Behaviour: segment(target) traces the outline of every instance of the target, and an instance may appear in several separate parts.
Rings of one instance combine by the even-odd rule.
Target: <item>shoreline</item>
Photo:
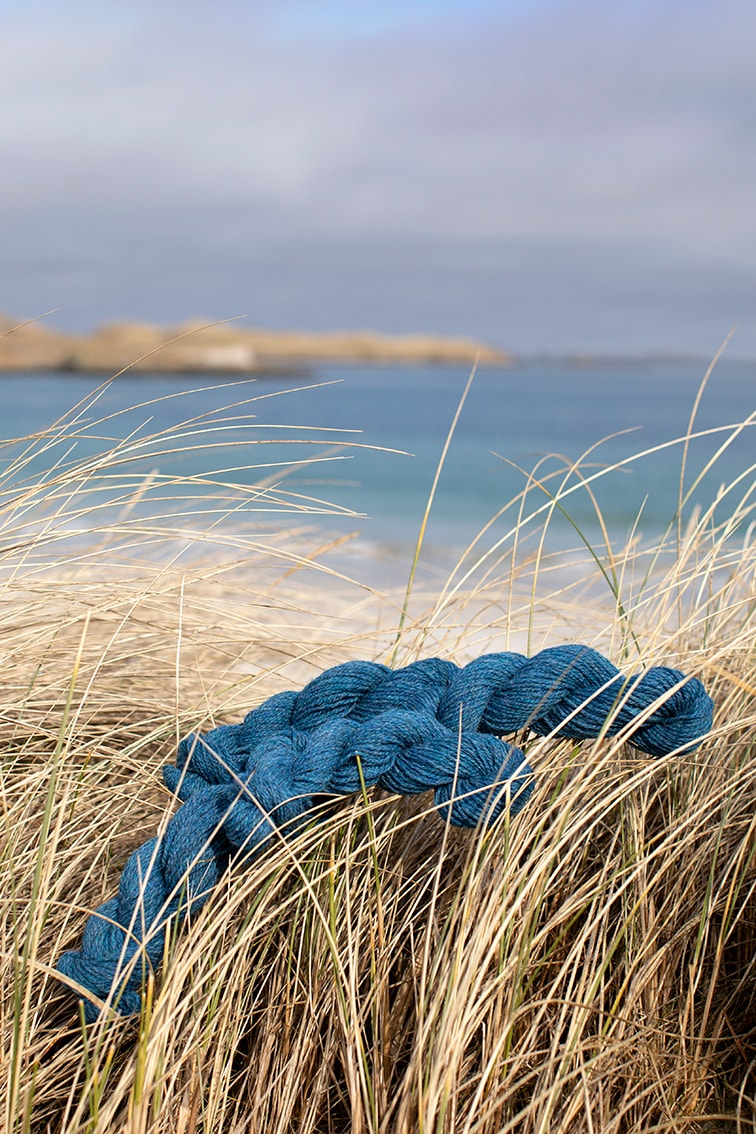
[[[171,328],[142,323],[114,323],[101,326],[89,335],[78,335],[43,326],[34,321],[21,323],[0,315],[0,372],[48,372],[75,373],[135,371],[169,373],[292,374],[325,363],[420,365],[454,365],[511,366],[515,359],[503,350],[470,340],[427,335],[385,335],[367,331],[317,333],[263,330],[230,323],[206,323],[195,321]]]

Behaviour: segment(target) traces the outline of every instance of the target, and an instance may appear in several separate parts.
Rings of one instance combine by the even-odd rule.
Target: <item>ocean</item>
[[[259,525],[267,531],[294,526],[313,530],[316,542],[334,533],[354,533],[353,552],[366,561],[408,566],[444,444],[470,374],[464,368],[436,367],[325,366],[299,376],[228,380],[209,375],[122,375],[92,399],[100,381],[94,376],[25,373],[1,375],[4,498],[41,475],[55,479],[63,468],[93,500],[129,508],[129,497],[142,493],[134,508],[181,513],[188,527],[200,524]],[[553,550],[601,539],[602,523],[617,548],[632,537],[651,542],[676,520],[687,427],[706,365],[696,361],[569,363],[543,360],[476,372],[459,418],[440,477],[427,531],[424,560],[441,571],[489,524],[483,544],[505,540],[521,514],[535,530],[549,515],[547,546]],[[754,427],[735,428],[756,412],[756,364],[724,360],[716,366],[700,402],[685,459],[685,515],[710,506],[721,486],[740,480],[719,503],[715,517],[723,520],[754,487]],[[38,434],[33,450],[16,439]],[[173,483],[190,476],[191,486]]]

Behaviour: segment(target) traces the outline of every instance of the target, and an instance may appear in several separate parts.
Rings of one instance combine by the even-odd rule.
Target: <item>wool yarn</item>
[[[247,715],[240,724],[218,726],[204,735],[190,734],[178,747],[175,764],[163,768],[164,782],[182,803],[160,837],[149,840],[131,855],[122,873],[117,895],[101,905],[86,923],[80,950],[62,954],[56,968],[124,1016],[139,1012],[146,975],[160,967],[170,919],[182,920],[203,905],[231,862],[262,853],[312,820],[314,797],[352,794],[375,784],[395,794],[415,794],[430,790],[443,820],[465,828],[490,824],[506,810],[519,813],[533,791],[534,777],[522,751],[501,737],[527,729],[538,735],[582,739],[625,732],[632,746],[652,756],[693,751],[711,728],[713,705],[700,681],[668,667],[654,667],[628,678],[593,648],[575,644],[546,649],[530,658],[511,652],[486,654],[463,667],[435,657],[396,670],[368,661],[347,662],[325,671],[299,691],[277,693]],[[93,1000],[85,1000],[86,1019],[94,1021],[100,1012]]]

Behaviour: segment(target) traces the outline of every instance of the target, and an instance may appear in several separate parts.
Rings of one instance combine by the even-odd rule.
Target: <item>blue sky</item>
[[[616,351],[679,350],[712,354],[732,325],[738,325],[731,353],[756,357],[756,7],[751,0],[662,0],[607,4],[592,0],[386,0],[382,3],[302,0],[80,4],[0,2],[0,220],[4,266],[0,279],[0,310],[25,318],[56,307],[55,322],[77,329],[114,317],[174,321],[244,315],[259,326],[442,331],[481,337],[520,351]]]

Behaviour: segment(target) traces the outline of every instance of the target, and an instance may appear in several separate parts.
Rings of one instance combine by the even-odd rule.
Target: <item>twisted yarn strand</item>
[[[530,659],[515,653],[485,654],[463,668],[433,657],[397,670],[366,661],[347,662],[324,672],[299,691],[275,694],[237,724],[217,727],[203,736],[191,734],[179,744],[175,764],[163,768],[164,783],[183,802],[160,837],[151,839],[132,854],[123,871],[117,896],[102,904],[86,923],[80,950],[62,954],[57,969],[126,1016],[139,1011],[145,976],[160,965],[170,918],[181,920],[204,904],[231,860],[261,852],[274,836],[288,838],[308,817],[319,794],[349,795],[376,784],[397,795],[431,791],[442,818],[460,827],[491,823],[508,808],[515,815],[533,792],[533,774],[522,752],[499,736],[528,728],[537,734],[583,739],[632,729],[631,744],[652,756],[692,751],[711,728],[713,706],[700,681],[664,666],[627,678],[597,651],[579,644],[543,650]],[[86,1018],[97,1019],[98,1006],[85,1000]]]

